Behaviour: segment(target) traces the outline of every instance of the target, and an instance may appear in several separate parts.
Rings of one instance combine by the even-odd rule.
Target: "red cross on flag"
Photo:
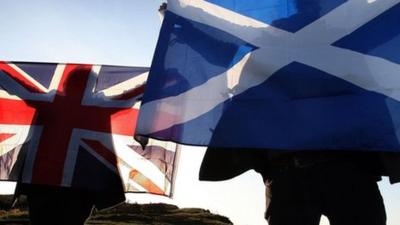
[[[94,189],[102,189],[123,182],[126,192],[145,192],[163,195],[170,195],[176,148],[176,144],[152,140],[144,150],[133,140],[140,101],[149,68],[70,64],[32,63],[12,63],[0,62],[0,180],[20,180],[24,183]]]

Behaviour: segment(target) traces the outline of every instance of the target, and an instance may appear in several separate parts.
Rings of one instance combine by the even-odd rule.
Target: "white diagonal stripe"
[[[24,86],[19,83],[9,76],[0,76],[0,84],[8,90],[4,91],[0,90],[0,97],[11,99],[19,99],[39,101],[45,101],[50,102],[55,98],[56,93],[52,91],[56,89],[61,79],[62,74],[65,68],[65,65],[61,64],[57,66],[48,89],[44,87],[23,71],[13,64],[8,64],[13,68],[17,70],[22,75],[33,83],[42,90],[45,93],[36,93],[28,91]],[[11,95],[10,93],[18,93],[18,96]]]
[[[54,74],[50,83],[48,91],[55,90],[57,90],[61,80],[63,74],[65,70],[66,66],[65,64],[57,64],[57,66],[55,70]]]
[[[99,92],[101,93],[105,96],[109,97],[112,96],[116,96],[124,93],[125,92],[133,89],[144,84],[146,82],[148,74],[148,72],[146,72],[132,78],[118,84],[110,87]]]
[[[370,3],[366,0],[348,0],[348,1],[339,6],[327,14],[297,32],[296,33],[296,38],[300,43],[311,39],[313,43],[323,42],[322,43],[330,44],[353,32],[360,27],[381,14],[390,8],[399,3],[399,0],[380,0]]]
[[[164,190],[165,184],[165,174],[160,171],[159,168],[152,163],[148,160],[144,158],[133,150],[128,146],[132,141],[132,137],[120,135],[113,135],[113,139],[115,151],[117,156],[123,159],[125,163],[139,171],[146,177],[151,180],[154,184],[162,190]]]
[[[23,144],[29,140],[29,133],[31,126],[25,125],[8,125],[0,124],[0,134],[3,133],[14,134],[14,136],[12,136],[4,141],[0,142],[0,156],[12,150],[18,146]]]
[[[35,87],[39,89],[43,92],[47,92],[48,90],[48,89],[35,80],[30,76],[22,70],[17,66],[16,65],[11,63],[7,63],[9,66],[15,70],[26,79],[30,81],[31,83],[35,85]]]
[[[117,135],[112,135],[108,133],[98,132],[81,129],[74,129],[69,146],[67,155],[64,167],[62,186],[70,186],[73,179],[74,170],[79,146],[82,142],[79,140],[84,139],[95,140],[100,142],[117,156],[120,158],[124,159],[125,164],[138,170],[139,171],[161,189],[164,190],[165,180],[165,175],[152,163],[145,159],[130,148],[131,147],[127,146],[133,142],[133,138],[129,136]]]
[[[101,65],[94,65],[92,68],[91,73],[87,82],[87,85],[85,89],[85,93],[82,102],[83,105],[100,107],[107,108],[111,107],[118,108],[138,108],[137,104],[137,100],[135,97],[125,100],[118,100],[112,99],[107,95],[115,95],[118,91],[122,93],[122,92],[133,88],[135,87],[130,85],[138,85],[134,82],[139,82],[143,81],[144,82],[147,78],[148,73],[147,72],[138,76],[121,83],[113,86],[105,90],[95,93],[96,84],[98,80],[99,74],[101,69]]]
[[[107,168],[116,174],[120,174],[117,166],[111,163],[106,159],[102,156],[100,155],[93,149],[88,145],[82,141],[81,140],[80,144],[83,147],[93,156],[98,160],[104,164]]]
[[[19,96],[9,94],[8,92],[4,90],[0,90],[0,98],[7,99],[17,100],[21,100],[21,98],[17,97]]]
[[[259,46],[258,42],[267,37],[272,41],[274,40],[279,41],[285,36],[290,34],[290,33],[259,21],[221,7],[203,0],[194,1],[190,0],[168,0],[168,10],[173,12],[178,15],[203,24],[220,29],[254,45]]]
[[[177,124],[183,123],[195,118],[207,112],[230,97],[227,93],[220,93],[221,87],[228,85],[228,89],[236,85],[234,96],[248,89],[265,81],[275,72],[291,62],[300,62],[316,68],[346,80],[365,89],[384,94],[400,101],[400,95],[396,84],[400,84],[400,66],[387,60],[378,57],[370,56],[332,46],[333,42],[343,37],[400,2],[400,0],[388,0],[369,3],[364,0],[350,0],[296,33],[292,34],[230,11],[205,1],[177,0],[169,0],[169,10],[188,19],[212,26],[238,37],[258,47],[258,49],[247,55],[237,64],[227,71],[199,86],[177,96],[157,100],[144,104],[141,109],[141,116],[145,121],[147,117],[153,119],[154,123],[139,123],[139,129],[142,134],[146,134],[162,130]],[[346,13],[351,13],[353,19],[344,24],[339,17],[343,18]],[[168,119],[153,117],[158,114],[162,117],[168,114]],[[329,26],[334,26],[342,29],[323,29]],[[190,109],[183,112],[181,108]],[[177,108],[179,104],[185,106]],[[354,17],[353,10],[356,14]]]

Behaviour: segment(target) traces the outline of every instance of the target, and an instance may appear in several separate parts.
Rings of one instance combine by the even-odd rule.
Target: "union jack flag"
[[[170,195],[175,156],[176,144],[152,140],[144,150],[133,139],[140,102],[149,68],[72,64],[34,63],[16,63],[0,62],[0,180],[18,180],[25,183],[93,189],[102,189],[112,185],[120,184],[122,179],[126,192],[145,192],[162,195]]]

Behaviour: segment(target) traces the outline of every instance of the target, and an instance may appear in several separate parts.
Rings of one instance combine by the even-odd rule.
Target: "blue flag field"
[[[400,0],[311,0],[307,1],[293,0],[284,1],[280,0],[168,0],[168,7],[160,34],[140,112],[136,134],[187,144],[220,147],[249,148],[266,148],[290,150],[308,149],[347,150],[400,151]]]

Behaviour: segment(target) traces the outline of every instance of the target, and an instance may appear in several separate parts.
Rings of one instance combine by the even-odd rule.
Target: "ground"
[[[218,215],[212,214],[207,210],[195,208],[178,208],[177,206],[165,204],[145,204],[141,205],[137,204],[123,204],[115,208],[99,212],[94,212],[89,221],[85,224],[90,225],[170,225],[225,225],[232,224],[228,218]],[[13,209],[9,209],[12,204],[12,196],[0,196],[0,225],[28,225],[29,221],[26,201],[22,199]]]

